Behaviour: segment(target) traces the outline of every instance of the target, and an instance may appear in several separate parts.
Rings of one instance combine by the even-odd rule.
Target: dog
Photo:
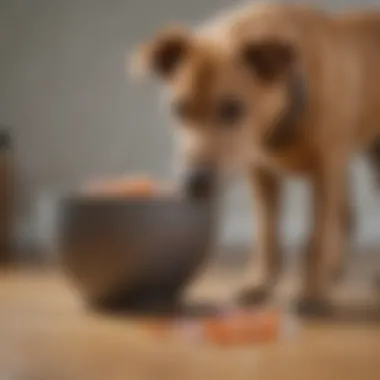
[[[140,46],[133,58],[134,73],[153,74],[160,79],[168,93],[171,112],[179,125],[177,129],[181,160],[189,171],[188,187],[199,194],[206,190],[213,176],[220,177],[239,170],[248,177],[254,199],[254,211],[258,213],[258,240],[255,249],[259,256],[260,281],[246,285],[239,297],[244,302],[262,302],[269,298],[282,270],[278,228],[281,191],[284,176],[292,175],[301,176],[309,181],[312,194],[312,227],[305,256],[305,268],[298,305],[300,311],[315,312],[323,310],[328,304],[331,287],[342,268],[353,223],[348,186],[348,167],[351,156],[360,151],[367,153],[380,183],[380,12],[366,10],[334,14],[313,7],[264,3],[256,4],[236,10],[227,10],[203,25],[191,29],[181,25],[169,25],[150,40]]]

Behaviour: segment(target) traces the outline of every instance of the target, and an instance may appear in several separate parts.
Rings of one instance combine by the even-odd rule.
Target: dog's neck
[[[288,82],[288,92],[291,100],[289,105],[284,114],[271,131],[266,140],[266,144],[267,148],[274,151],[289,147],[294,142],[298,129],[299,120],[305,108],[306,100],[306,91],[304,78],[302,76],[299,72],[293,71]]]

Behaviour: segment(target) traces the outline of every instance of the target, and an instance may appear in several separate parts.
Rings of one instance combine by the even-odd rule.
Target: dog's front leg
[[[258,303],[266,301],[271,294],[281,269],[281,258],[279,244],[278,228],[280,192],[280,179],[276,176],[263,168],[252,168],[249,174],[249,181],[251,186],[253,198],[254,212],[257,222],[257,243],[255,249],[255,254],[247,272],[247,278],[243,292],[241,293],[240,300],[246,304]]]
[[[298,305],[300,313],[316,314],[328,311],[328,296],[337,273],[341,269],[344,256],[344,252],[347,247],[348,235],[351,230],[352,218],[349,202],[347,181],[348,161],[344,156],[335,155],[330,157],[326,157],[312,176],[312,182],[314,222],[306,258],[306,267],[303,291]]]

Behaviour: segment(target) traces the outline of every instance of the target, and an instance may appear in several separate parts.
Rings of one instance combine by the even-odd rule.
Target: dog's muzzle
[[[184,182],[184,188],[185,192],[189,197],[199,199],[207,198],[211,197],[214,193],[216,187],[217,177],[216,168],[209,166],[190,167],[185,175]]]

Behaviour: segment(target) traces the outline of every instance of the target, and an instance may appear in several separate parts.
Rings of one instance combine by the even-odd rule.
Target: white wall
[[[138,42],[172,20],[201,21],[225,4],[238,3],[232,0],[28,0],[2,0],[0,6],[0,121],[11,127],[15,138],[21,205],[19,211],[20,220],[18,231],[25,236],[35,230],[36,223],[34,210],[38,199],[57,190],[73,186],[89,176],[118,174],[124,172],[147,171],[160,176],[170,176],[172,171],[172,144],[170,130],[165,113],[160,110],[155,92],[150,86],[138,87],[127,81],[125,73],[125,54]],[[353,182],[360,215],[359,243],[364,244],[380,242],[380,203],[371,186],[370,175],[359,161]],[[249,240],[252,229],[248,195],[243,189],[235,189],[227,205],[227,215],[223,238],[229,242]],[[291,183],[287,192],[286,213],[284,225],[288,242],[298,242],[305,230],[306,222],[307,195],[302,185]],[[45,236],[49,235],[49,219],[45,217],[39,221]],[[325,0],[332,7],[344,7],[351,2]],[[365,4],[377,4],[376,0]]]

